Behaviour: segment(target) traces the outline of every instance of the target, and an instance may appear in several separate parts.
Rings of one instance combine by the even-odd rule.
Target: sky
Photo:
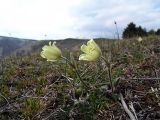
[[[51,39],[76,38],[91,38],[100,37],[113,38],[117,36],[115,36],[116,30],[114,22],[115,21],[117,22],[118,30],[120,34],[122,33],[124,28],[126,27],[128,23],[133,22],[137,24],[135,25],[140,25],[148,30],[151,29],[156,29],[160,28],[160,0],[99,0],[0,0],[0,36],[7,36],[23,38],[32,39]]]

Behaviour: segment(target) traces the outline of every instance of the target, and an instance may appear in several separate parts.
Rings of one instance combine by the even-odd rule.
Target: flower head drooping
[[[138,42],[142,42],[143,41],[142,37],[140,37],[136,40],[138,40]]]
[[[50,45],[47,45],[43,46],[41,54],[41,58],[42,57],[47,59],[47,61],[51,61],[55,62],[55,61],[59,60],[62,55],[61,50],[57,47],[55,46],[56,42],[53,42],[53,45],[50,41],[49,44]]]
[[[79,57],[79,60],[94,61],[95,61],[99,58],[101,54],[101,50],[98,45],[97,45],[93,39],[92,39],[88,41],[86,46],[84,43],[81,47],[81,51],[85,53],[83,55],[82,53]]]

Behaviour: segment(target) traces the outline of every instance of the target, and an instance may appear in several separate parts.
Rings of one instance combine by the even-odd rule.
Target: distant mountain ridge
[[[3,57],[7,56],[11,54],[18,49],[21,48],[26,45],[36,40],[30,40],[17,38],[11,37],[0,36],[0,56]]]
[[[61,48],[62,50],[62,51],[73,49],[77,49],[77,46],[81,43],[83,43],[81,42],[87,39],[78,39],[70,38],[59,40],[37,40],[25,39],[10,37],[0,36],[0,57],[4,57],[8,56],[13,55],[19,56],[29,54],[36,51],[40,51],[42,46],[46,44],[48,44],[49,41],[56,41],[57,46]]]
[[[63,51],[75,51],[80,50],[80,46],[84,43],[85,43],[87,39],[68,38],[67,39],[55,40],[37,40],[25,39],[10,37],[0,36],[0,57],[7,57],[12,55],[16,56],[20,56],[25,55],[36,52],[40,52],[43,46],[49,43],[49,41],[56,41],[56,45]],[[107,44],[103,41],[106,41],[110,39],[102,38],[98,38],[94,40],[100,45],[103,44]]]

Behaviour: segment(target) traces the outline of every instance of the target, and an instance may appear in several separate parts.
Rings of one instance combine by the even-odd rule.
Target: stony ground
[[[64,61],[60,61],[57,63],[53,63],[47,62],[39,56],[39,53],[32,54],[31,56],[18,57],[18,58],[13,57],[1,60],[1,70],[0,93],[0,120],[20,120],[22,119],[31,120],[90,120],[94,119],[101,120],[130,120],[129,116],[126,112],[124,107],[122,104],[122,100],[124,101],[133,115],[139,120],[160,120],[160,40],[157,36],[152,38],[145,38],[140,44],[136,39],[124,40],[117,42],[108,42],[102,41],[101,44],[107,46],[101,46],[103,53],[106,58],[110,58],[110,63],[112,67],[112,71],[111,74],[114,85],[114,93],[111,92],[111,87],[109,83],[109,76],[103,61],[102,60],[95,62],[82,62],[77,60],[79,53],[70,55],[66,52],[67,57],[76,64],[76,66],[83,80],[91,87],[87,89],[82,86],[73,69]],[[123,99],[119,96],[123,96]]]

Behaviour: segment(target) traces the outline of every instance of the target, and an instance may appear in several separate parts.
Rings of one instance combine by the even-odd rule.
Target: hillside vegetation
[[[49,40],[37,40],[27,39],[18,38],[10,37],[0,36],[0,57],[16,56],[20,56],[29,55],[34,52],[42,50],[41,49],[42,45],[47,44],[48,44]],[[67,50],[71,50],[76,48],[75,46],[79,47],[78,45],[84,41],[85,40],[87,39],[79,39],[67,38],[69,39],[54,40],[50,40],[51,41],[56,41],[58,45],[61,49],[65,51]]]
[[[19,120],[23,119],[30,120],[93,120],[125,120],[129,119],[129,115],[125,111],[124,107],[122,104],[122,100],[124,100],[132,114],[140,120],[156,120],[160,119],[160,37],[156,36],[143,38],[143,42],[138,42],[136,38],[114,41],[116,40],[97,39],[95,40],[99,45],[105,58],[109,60],[111,65],[111,78],[115,88],[113,94],[111,91],[111,87],[109,83],[109,77],[107,69],[103,60],[100,60],[96,62],[77,61],[80,54],[80,46],[87,41],[78,41],[74,40],[69,43],[64,40],[62,45],[60,40],[57,44],[58,47],[62,48],[63,56],[66,56],[76,67],[81,77],[90,87],[86,89],[81,85],[80,81],[73,68],[66,63],[66,61],[48,62],[40,56],[40,52],[43,45],[47,44],[48,41],[42,42],[33,48],[37,51],[33,52],[26,56],[12,57],[1,59],[0,78],[0,120]],[[67,47],[68,50],[63,49]]]

